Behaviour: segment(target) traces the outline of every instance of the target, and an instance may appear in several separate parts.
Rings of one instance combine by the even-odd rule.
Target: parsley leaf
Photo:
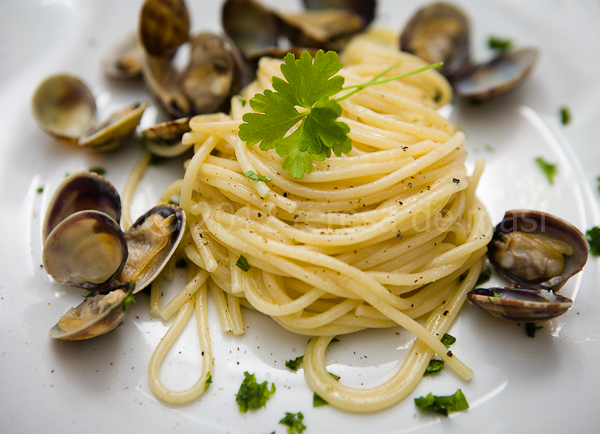
[[[586,231],[586,237],[590,246],[590,249],[593,256],[600,256],[600,227],[596,226]]]
[[[341,377],[329,372],[329,375],[335,379],[336,381],[340,381],[339,380]]]
[[[442,343],[448,348],[454,343],[456,342],[456,338],[451,335],[450,335],[447,333],[445,333],[441,340]]]
[[[558,171],[557,166],[556,164],[552,164],[545,161],[542,157],[537,157],[535,161],[540,169],[544,172],[550,183],[552,186],[554,183],[554,177]]]
[[[238,260],[235,265],[241,269],[245,272],[249,271],[251,268],[247,261],[247,259],[242,255],[241,254]]]
[[[39,194],[43,193],[44,189],[44,187],[38,187],[37,189],[37,193]]]
[[[535,338],[535,335],[536,331],[543,328],[542,326],[536,326],[535,323],[526,323],[525,329],[527,336],[531,338]]]
[[[254,374],[249,374],[247,371],[244,373],[245,377],[236,396],[236,401],[238,404],[240,412],[246,413],[249,410],[257,409],[261,407],[265,407],[268,399],[275,393],[276,389],[274,383],[271,384],[271,389],[269,392],[267,380],[259,384],[256,381]]]
[[[421,411],[433,411],[446,416],[451,412],[465,410],[469,408],[466,398],[459,388],[454,395],[448,396],[435,396],[430,393],[425,397],[414,398],[415,404]]]
[[[315,392],[313,395],[313,408],[325,405],[329,405],[327,404],[329,403],[322,398]]]
[[[511,39],[502,38],[494,36],[490,36],[488,39],[488,47],[491,49],[501,51],[506,51],[513,47],[513,43]]]
[[[444,362],[443,360],[435,359],[431,359],[427,368],[423,375],[425,377],[433,374],[440,371],[444,368]]]
[[[249,179],[256,181],[261,181],[266,183],[272,181],[272,179],[270,178],[259,175],[253,171],[249,171],[245,173],[244,172],[243,176]]]
[[[302,412],[299,412],[296,414],[285,412],[286,416],[279,421],[280,424],[283,424],[288,426],[287,430],[288,434],[300,434],[307,428],[302,424],[303,416]]]
[[[332,151],[337,157],[351,151],[352,143],[348,135],[350,128],[345,123],[336,121],[343,111],[338,102],[367,87],[399,79],[441,65],[440,63],[421,68],[415,71],[379,80],[382,76],[396,67],[390,67],[366,83],[343,88],[344,78],[335,74],[343,67],[336,52],[319,50],[315,55],[314,62],[309,52],[304,52],[297,60],[292,52],[286,55],[280,68],[285,80],[274,76],[271,82],[275,91],[265,90],[263,94],[257,94],[249,101],[251,108],[256,112],[244,114],[238,135],[249,146],[260,143],[260,149],[264,151],[275,149],[278,155],[284,159],[282,167],[295,179],[301,178],[305,173],[311,173],[313,166],[312,160],[322,161],[330,156]],[[332,100],[328,99],[344,90],[353,90],[338,98]],[[295,130],[289,133],[293,126],[297,126]],[[302,107],[300,111],[295,107]]]
[[[300,357],[286,361],[285,364],[286,367],[293,371],[297,371],[302,363],[303,359],[303,356],[298,356]]]
[[[207,373],[207,377],[205,381],[204,390],[205,392],[209,387],[211,383],[212,385],[212,376],[210,371],[208,372]]]

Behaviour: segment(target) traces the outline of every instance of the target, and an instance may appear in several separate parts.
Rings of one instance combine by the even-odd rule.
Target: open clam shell
[[[132,135],[140,121],[146,107],[146,103],[134,103],[114,113],[103,123],[88,130],[78,141],[78,145],[95,152],[104,152],[112,150],[120,146]]]
[[[448,78],[452,78],[466,68],[470,61],[470,25],[467,16],[457,7],[448,3],[438,2],[423,7],[409,20],[400,37],[400,49],[415,54],[430,63],[443,62],[445,63],[437,70]]]
[[[107,77],[114,79],[129,79],[141,76],[142,64],[142,56],[136,32],[128,33],[107,49],[102,59],[101,64],[103,74]]]
[[[496,226],[492,240],[488,247],[488,256],[491,263],[497,272],[517,286],[533,289],[548,289],[559,290],[569,278],[581,271],[587,261],[589,246],[585,237],[579,230],[569,223],[557,217],[543,212],[527,210],[512,210],[506,212],[501,222]],[[552,266],[550,253],[542,248],[524,248],[522,243],[509,244],[511,238],[519,234],[547,237],[552,244],[558,242],[571,248],[572,254],[559,255],[558,260],[564,262],[559,272],[550,274],[546,271]],[[531,278],[530,275],[542,277]]]
[[[150,56],[172,56],[182,44],[189,40],[190,25],[189,14],[184,0],[145,0],[141,9],[138,30],[138,35],[141,46]]]
[[[535,48],[522,48],[502,53],[487,63],[478,65],[471,68],[451,80],[456,95],[467,100],[477,102],[483,102],[503,94],[523,83],[533,70],[539,57],[539,50]]]
[[[96,106],[94,98],[88,87],[78,78],[65,74],[58,74],[47,78],[37,88],[32,99],[32,110],[33,116],[40,129],[60,141],[67,144],[76,145],[81,135],[88,130],[96,114]]]
[[[533,323],[548,321],[566,313],[572,305],[573,301],[565,297],[555,294],[550,291],[542,291],[523,288],[478,288],[468,293],[467,298],[477,306],[496,318],[518,322]]]
[[[132,281],[136,284],[135,293],[139,292],[152,282],[162,270],[174,253],[184,234],[186,220],[184,211],[176,205],[160,205],[153,208],[139,218],[131,227],[125,235],[129,255],[121,273],[118,277],[119,282]]]
[[[42,227],[42,239],[45,241],[49,234],[62,220],[79,211],[94,210],[103,212],[110,216],[116,222],[120,222],[121,210],[121,204],[120,197],[116,189],[103,176],[87,171],[82,171],[73,174],[64,179],[58,186],[50,200]]]
[[[96,291],[110,283],[119,273],[123,268],[128,256],[127,246],[124,235],[119,226],[109,215],[99,211],[78,211],[62,220],[49,234],[45,241],[43,251],[43,264],[47,273],[60,283]]]
[[[133,287],[130,283],[124,283],[110,289],[105,292],[89,297],[76,307],[70,309],[61,317],[56,325],[50,329],[49,336],[54,339],[65,340],[85,340],[105,334],[115,329],[124,319],[129,311],[128,298],[132,295]]]

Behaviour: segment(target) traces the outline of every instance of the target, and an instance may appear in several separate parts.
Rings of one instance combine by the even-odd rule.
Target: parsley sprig
[[[309,53],[305,52],[297,60],[292,52],[287,54],[281,66],[281,71],[285,80],[273,76],[272,83],[275,92],[268,89],[261,94],[257,94],[249,101],[251,108],[258,113],[246,113],[241,119],[245,122],[240,125],[238,136],[250,146],[260,143],[260,149],[264,151],[275,149],[278,155],[285,158],[282,166],[293,178],[298,179],[312,171],[312,160],[322,161],[331,156],[332,151],[337,157],[349,152],[352,148],[348,125],[336,120],[343,114],[339,102],[369,86],[380,84],[406,77],[441,65],[441,62],[406,73],[384,79],[380,78],[398,66],[394,65],[367,82],[362,84],[344,87],[344,77],[335,74],[343,67],[336,52],[319,50],[313,60]],[[343,91],[349,91],[336,99],[330,98]],[[295,125],[299,125],[291,134],[286,135]]]

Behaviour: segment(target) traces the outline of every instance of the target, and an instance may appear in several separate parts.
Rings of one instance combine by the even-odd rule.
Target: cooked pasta
[[[150,361],[149,381],[158,398],[175,403],[189,401],[202,394],[205,376],[213,369],[206,320],[206,299],[209,289],[218,310],[223,331],[238,335],[244,332],[240,306],[257,310],[292,332],[312,337],[304,354],[304,372],[309,386],[330,404],[349,411],[366,412],[387,408],[402,399],[416,386],[434,353],[467,381],[474,373],[440,342],[479,275],[493,229],[486,212],[474,193],[484,163],[478,162],[471,177],[465,173],[465,136],[436,110],[452,99],[451,86],[434,70],[365,89],[342,101],[341,121],[349,125],[352,150],[346,155],[313,162],[313,171],[296,180],[281,168],[283,160],[274,150],[263,151],[242,141],[237,133],[243,115],[252,109],[244,102],[271,86],[272,76],[281,76],[279,59],[262,58],[255,82],[232,100],[231,114],[201,115],[190,120],[192,131],[184,136],[184,145],[194,146],[194,155],[186,164],[184,177],[168,188],[161,200],[166,201],[177,194],[186,213],[189,231],[179,251],[191,263],[188,286],[163,309],[160,305],[160,278],[152,286],[151,305],[153,314],[166,320],[179,311],[176,319]],[[371,389],[357,390],[338,383],[326,371],[324,352],[333,336],[371,328],[393,327],[400,325],[418,337],[405,361],[392,379]],[[201,380],[187,392],[170,392],[161,385],[158,375],[160,364],[181,324],[190,316],[195,304],[201,345],[204,354]],[[341,58],[346,85],[362,84],[397,63],[390,76],[425,66],[420,58],[386,47],[367,35],[352,41]],[[271,181],[253,181],[242,175],[251,171]],[[244,258],[249,267],[238,266]]]

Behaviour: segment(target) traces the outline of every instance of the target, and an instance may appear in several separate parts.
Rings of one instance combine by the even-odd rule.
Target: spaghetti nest
[[[346,155],[313,162],[313,171],[296,180],[281,168],[283,160],[274,150],[262,151],[256,146],[248,147],[237,135],[243,114],[252,110],[245,101],[271,86],[272,76],[281,76],[279,60],[262,58],[255,82],[232,100],[231,114],[201,115],[190,120],[192,131],[185,136],[184,143],[194,144],[195,154],[186,164],[185,176],[165,191],[165,199],[179,193],[182,208],[187,212],[189,234],[182,250],[195,267],[190,274],[190,282],[183,292],[187,297],[196,292],[197,309],[205,309],[206,291],[210,290],[219,310],[223,329],[240,335],[244,330],[239,305],[262,312],[291,332],[312,336],[304,356],[304,372],[310,387],[331,405],[358,413],[386,408],[403,398],[416,386],[434,352],[466,380],[474,373],[440,343],[480,273],[492,229],[487,213],[475,196],[475,188],[484,164],[478,163],[471,178],[465,173],[465,136],[436,110],[452,98],[450,85],[438,72],[428,71],[397,81],[366,88],[341,102],[343,112],[339,120],[349,125],[352,150]],[[325,369],[324,351],[333,336],[365,329],[391,327],[400,325],[417,336],[413,349],[393,379],[371,389],[354,389],[338,384]],[[392,65],[400,65],[388,74],[395,75],[424,66],[423,60],[362,37],[352,41],[343,53],[341,74],[349,85],[364,83]],[[159,388],[157,361],[153,356],[150,379],[154,392],[171,403],[191,400]],[[200,314],[199,330],[204,351],[209,343],[205,320]],[[252,171],[269,182],[251,180],[243,174]],[[205,373],[213,367],[205,358]],[[156,295],[152,295],[153,307],[158,310]]]

